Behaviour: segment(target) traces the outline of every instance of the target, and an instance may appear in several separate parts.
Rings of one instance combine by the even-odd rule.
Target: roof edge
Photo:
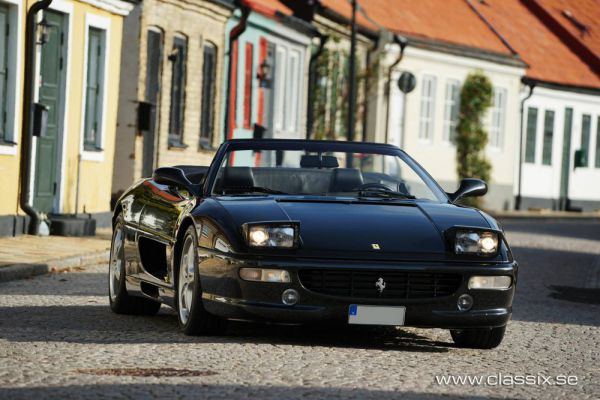
[[[520,57],[518,54],[506,54],[458,44],[442,41],[437,39],[421,38],[400,33],[407,38],[409,45],[422,49],[442,52],[449,54],[473,58],[496,63],[521,68],[527,68],[528,66]]]
[[[529,85],[533,84],[539,87],[550,89],[565,91],[576,93],[600,96],[600,87],[591,87],[568,84],[546,81],[528,77],[523,77],[521,80],[523,84]]]

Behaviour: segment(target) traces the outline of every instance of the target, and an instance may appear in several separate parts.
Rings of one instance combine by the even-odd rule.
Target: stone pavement
[[[109,311],[107,295],[107,265],[103,264],[80,271],[47,275],[28,280],[0,283],[0,399],[83,399],[90,398],[155,399],[178,398],[201,399],[398,399],[499,398],[600,399],[600,291],[586,288],[586,282],[600,255],[600,226],[585,221],[574,223],[527,223],[508,221],[504,226],[521,267],[513,315],[503,344],[495,350],[484,351],[455,348],[446,330],[406,328],[391,330],[276,326],[232,323],[225,335],[217,337],[188,337],[179,332],[175,313],[166,306],[154,317],[115,315]],[[554,380],[525,385],[471,384],[438,384],[435,376],[511,376],[523,374],[553,378],[562,374],[577,376],[577,386],[556,385]]]
[[[99,230],[97,235],[93,237],[32,236],[28,235],[13,237],[0,237],[0,282],[31,277],[49,272],[62,270],[70,268],[81,268],[87,265],[92,265],[108,261],[111,234],[109,229]]]

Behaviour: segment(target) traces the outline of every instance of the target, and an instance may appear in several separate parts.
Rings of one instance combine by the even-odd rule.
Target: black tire
[[[199,276],[197,248],[197,238],[194,226],[190,225],[186,230],[181,240],[177,263],[176,278],[176,307],[180,329],[185,335],[215,335],[222,334],[226,328],[226,320],[217,317],[207,312],[203,305],[201,284]]]
[[[126,289],[125,281],[126,277],[124,257],[124,221],[120,213],[113,228],[113,235],[111,243],[111,247],[109,264],[108,285],[110,307],[113,312],[120,314],[155,315],[160,309],[161,303],[153,300],[129,295]],[[118,278],[115,274],[115,269],[119,269]],[[120,263],[118,267],[116,263]]]
[[[492,328],[474,329],[452,330],[450,332],[454,342],[458,347],[480,349],[491,349],[500,345],[504,337],[506,329],[506,325],[500,327]]]

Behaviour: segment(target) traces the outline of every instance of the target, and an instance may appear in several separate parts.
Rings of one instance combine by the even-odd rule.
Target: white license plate
[[[348,324],[373,325],[404,325],[405,313],[405,307],[399,306],[382,306],[360,305],[352,304],[349,306],[348,319]]]

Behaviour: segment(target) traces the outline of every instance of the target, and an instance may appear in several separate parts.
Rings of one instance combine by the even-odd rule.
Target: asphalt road
[[[25,398],[122,398],[309,399],[318,398],[351,399],[461,398],[600,398],[600,222],[507,221],[504,225],[521,269],[513,317],[502,345],[494,350],[481,351],[455,348],[447,331],[411,329],[391,330],[338,330],[295,327],[281,327],[235,323],[223,337],[186,337],[179,333],[175,313],[164,307],[156,317],[119,316],[109,312],[106,294],[106,265],[79,272],[51,275],[28,280],[0,284],[0,399]],[[438,384],[437,379],[447,375],[483,377],[482,384]],[[571,376],[569,385],[555,385],[560,376]],[[520,384],[519,376],[527,376],[527,384]]]

